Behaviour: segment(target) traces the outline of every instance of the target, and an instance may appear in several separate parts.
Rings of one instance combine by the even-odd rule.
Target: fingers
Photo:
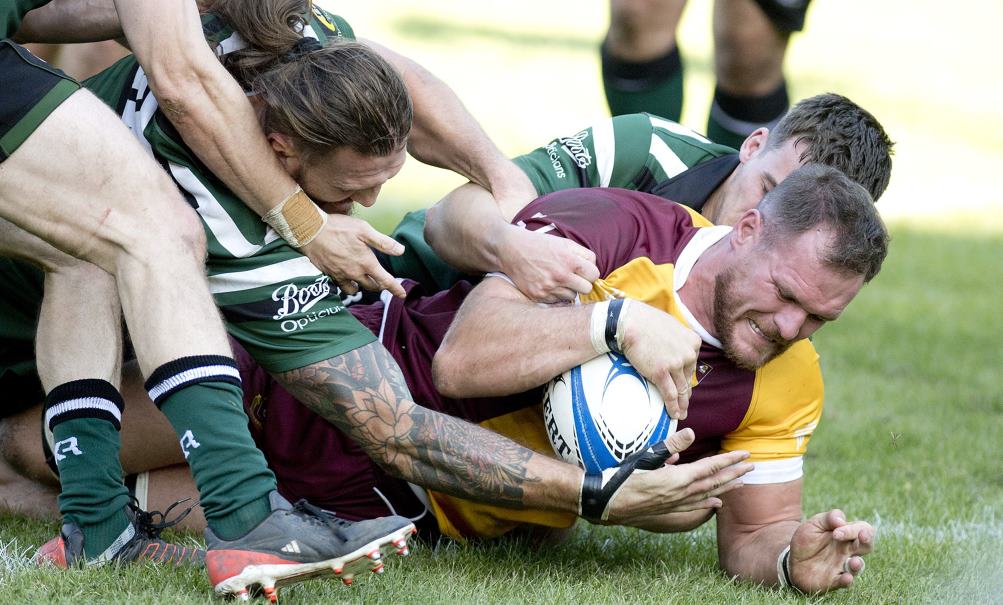
[[[402,254],[405,250],[404,245],[390,237],[381,233],[367,224],[369,230],[365,230],[360,235],[360,239],[368,245],[389,255],[398,256]]]
[[[670,452],[678,453],[689,447],[695,440],[695,435],[692,429],[686,428],[671,434],[665,441],[666,446]]]
[[[857,521],[847,524],[833,531],[833,538],[838,541],[845,543],[851,554],[858,555],[870,553],[873,549],[874,544],[875,532],[874,528],[866,522],[862,521]]]
[[[350,295],[356,294],[359,290],[358,285],[355,281],[347,278],[339,278],[334,280],[337,286],[342,293]]]

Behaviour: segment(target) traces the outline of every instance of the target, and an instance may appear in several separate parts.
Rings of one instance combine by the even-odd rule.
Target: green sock
[[[57,386],[46,398],[46,426],[52,433],[51,449],[59,472],[61,487],[58,503],[64,522],[79,526],[84,536],[85,558],[93,558],[104,552],[130,523],[124,509],[130,497],[122,481],[122,470],[119,458],[120,442],[119,432],[122,404],[121,396],[111,384],[103,380],[89,379],[75,381]]]
[[[650,61],[639,63],[630,62],[611,56],[605,43],[601,47],[602,68],[604,91],[613,116],[647,112],[675,121],[680,120],[683,101],[683,67],[677,46],[665,55]]]
[[[216,535],[225,540],[242,536],[271,513],[267,495],[276,488],[276,481],[261,452],[255,446],[248,430],[248,419],[243,410],[241,389],[236,365],[232,359],[220,356],[193,356],[179,359],[158,368],[147,382],[146,387],[152,398],[174,427],[201,496],[201,504],[208,524]]]
[[[747,136],[760,127],[773,128],[786,112],[789,106],[789,99],[785,81],[773,92],[761,97],[748,97],[729,94],[716,87],[713,103],[709,114],[706,137],[717,143],[739,149]]]

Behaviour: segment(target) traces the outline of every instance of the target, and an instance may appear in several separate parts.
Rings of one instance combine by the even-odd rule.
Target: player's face
[[[784,351],[797,341],[809,337],[825,323],[836,319],[863,286],[863,276],[843,273],[821,263],[819,252],[830,237],[826,231],[810,231],[790,240],[767,244],[761,240],[716,278],[713,320],[715,331],[727,356],[738,365],[747,369],[757,369]]]
[[[715,223],[723,225],[732,225],[748,210],[757,206],[762,197],[801,165],[800,156],[804,149],[804,144],[795,145],[794,141],[789,140],[783,145],[775,149],[766,147],[766,138],[764,134],[758,139],[752,136],[744,143],[740,155],[741,162],[735,171],[733,184],[729,197],[722,206],[720,215],[715,217]]]
[[[348,147],[340,147],[324,155],[313,157],[298,166],[298,170],[292,175],[308,195],[326,212],[333,214],[350,214],[355,202],[369,208],[374,204],[383,184],[398,173],[404,164],[406,155],[403,149],[383,157],[362,154]]]

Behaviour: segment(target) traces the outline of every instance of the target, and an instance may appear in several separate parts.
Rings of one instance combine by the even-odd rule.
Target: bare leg
[[[122,391],[126,401],[121,434],[123,444],[120,455],[124,472],[132,475],[149,472],[146,509],[164,511],[174,502],[187,498],[198,502],[198,492],[184,459],[173,428],[150,400],[143,386],[143,380],[135,363],[129,363],[123,368]],[[59,519],[57,501],[59,481],[45,463],[40,437],[42,406],[39,405],[0,421],[0,509],[41,519]],[[178,527],[200,532],[207,525],[201,508],[197,506]]]
[[[669,51],[676,45],[676,32],[685,4],[685,0],[610,0],[610,25],[607,37],[608,50],[616,57],[627,61],[638,62],[648,61]]]
[[[778,29],[753,0],[716,0],[714,10],[715,68],[718,84],[727,93],[749,97],[766,95],[777,88],[783,80],[783,64],[790,35]]]
[[[222,324],[207,288],[202,265],[205,252],[204,234],[195,213],[186,205],[169,178],[147,154],[114,114],[89,92],[79,91],[57,108],[0,168],[0,216],[47,240],[66,253],[92,262],[114,275],[133,341],[144,375],[173,359],[195,354],[231,355]],[[45,369],[73,354],[63,347],[56,351],[39,349],[38,365]],[[54,330],[71,331],[71,326],[56,316]],[[93,305],[95,301],[78,300],[78,306]]]

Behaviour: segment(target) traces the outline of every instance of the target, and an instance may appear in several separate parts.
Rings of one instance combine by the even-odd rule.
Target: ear
[[[757,209],[753,208],[745,212],[738,221],[734,224],[731,236],[732,247],[736,249],[743,248],[750,249],[758,243],[762,236],[764,225],[762,214]]]
[[[294,178],[298,177],[301,167],[301,158],[300,153],[293,142],[292,138],[287,135],[273,132],[266,135],[267,139],[278,159],[283,165],[286,171]]]
[[[770,132],[768,128],[764,127],[760,127],[751,133],[743,142],[739,150],[739,156],[740,162],[745,163],[760,153],[765,150]]]

